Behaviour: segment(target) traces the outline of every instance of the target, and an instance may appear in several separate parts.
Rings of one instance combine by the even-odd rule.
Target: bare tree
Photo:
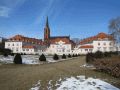
[[[109,26],[109,32],[113,37],[115,41],[115,43],[120,43],[120,17],[118,17],[116,18],[111,20]]]
[[[79,45],[80,41],[80,39],[78,38],[72,38],[72,40],[76,43],[74,44]]]

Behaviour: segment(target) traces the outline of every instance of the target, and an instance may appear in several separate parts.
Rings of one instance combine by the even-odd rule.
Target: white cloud
[[[0,0],[0,17],[9,17],[10,16],[10,12],[11,13],[15,10],[19,8],[22,4],[23,5],[26,0]]]
[[[4,6],[0,6],[0,17],[9,17],[10,8]]]

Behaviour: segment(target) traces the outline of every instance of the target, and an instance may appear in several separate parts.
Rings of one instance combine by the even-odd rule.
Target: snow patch
[[[32,85],[35,86],[28,90],[39,90],[41,85],[40,83],[40,79],[37,83],[38,84]]]
[[[43,62],[40,62],[39,59],[40,56],[38,55],[22,55],[22,63],[25,64],[43,64]],[[0,63],[3,64],[8,64],[13,63],[14,57],[15,56],[10,56],[10,55],[7,57],[2,56],[4,55],[0,55]],[[47,63],[54,63],[59,61],[52,60],[54,59],[50,56],[48,56],[46,57]]]
[[[89,64],[85,64],[80,66],[81,67],[92,68],[94,68],[94,66]]]
[[[120,90],[120,89],[117,88],[113,86],[108,83],[105,82],[98,79],[95,79],[91,78],[85,79],[85,77],[84,76],[80,77],[82,76],[77,76],[77,78],[73,77],[69,78],[68,77],[65,81],[61,82],[60,88],[59,86],[56,90]]]
[[[55,85],[52,84],[52,80],[51,79],[48,83],[47,89],[50,90],[120,90],[120,89],[117,88],[108,83],[103,81],[99,79],[90,78],[86,79],[85,80],[85,76],[76,76],[78,77],[73,77],[67,78],[63,80],[60,78],[58,81],[57,80]],[[32,90],[40,90],[40,86],[37,86],[39,85],[39,81],[38,84],[36,84],[36,87],[29,89]],[[57,89],[53,89],[53,87],[57,87]]]

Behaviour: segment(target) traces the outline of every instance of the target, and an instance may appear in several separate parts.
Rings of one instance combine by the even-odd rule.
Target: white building
[[[5,48],[12,50],[13,53],[17,53],[30,54],[34,54],[41,53],[37,51],[43,51],[39,49],[41,49],[42,41],[38,39],[30,38],[19,35],[17,35],[11,38],[7,41],[5,43]]]
[[[52,42],[46,52],[48,54],[55,54],[55,53],[59,55],[66,54],[67,54],[67,55],[71,53],[71,49],[72,49],[71,43],[66,43],[65,41],[59,40],[61,41],[55,41],[53,44]]]
[[[81,54],[86,54],[90,52],[94,52],[99,51],[106,52],[115,51],[116,50],[114,44],[114,42],[111,36],[107,34],[103,33],[99,33],[98,35],[84,39],[85,40],[81,40],[80,45],[78,45],[78,46],[75,50],[74,48],[74,53]]]
[[[120,52],[120,43],[118,43],[114,46],[116,46],[116,50]]]
[[[35,54],[36,53],[35,50],[34,46],[27,46],[29,45],[24,46],[24,43],[19,41],[9,41],[5,42],[5,48],[12,50],[13,53],[17,53],[30,54]]]

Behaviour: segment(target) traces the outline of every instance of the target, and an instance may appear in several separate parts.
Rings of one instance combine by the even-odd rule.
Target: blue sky
[[[59,36],[70,35],[72,39],[77,37],[80,38],[85,38],[96,34],[99,32],[108,32],[108,29],[109,21],[113,18],[120,16],[120,0],[0,0],[0,36],[6,37],[8,38],[14,36],[12,35],[20,34],[25,36],[39,38],[43,38],[43,32],[46,20],[46,16],[50,17],[49,18],[49,22],[51,30],[51,35],[54,36]]]

